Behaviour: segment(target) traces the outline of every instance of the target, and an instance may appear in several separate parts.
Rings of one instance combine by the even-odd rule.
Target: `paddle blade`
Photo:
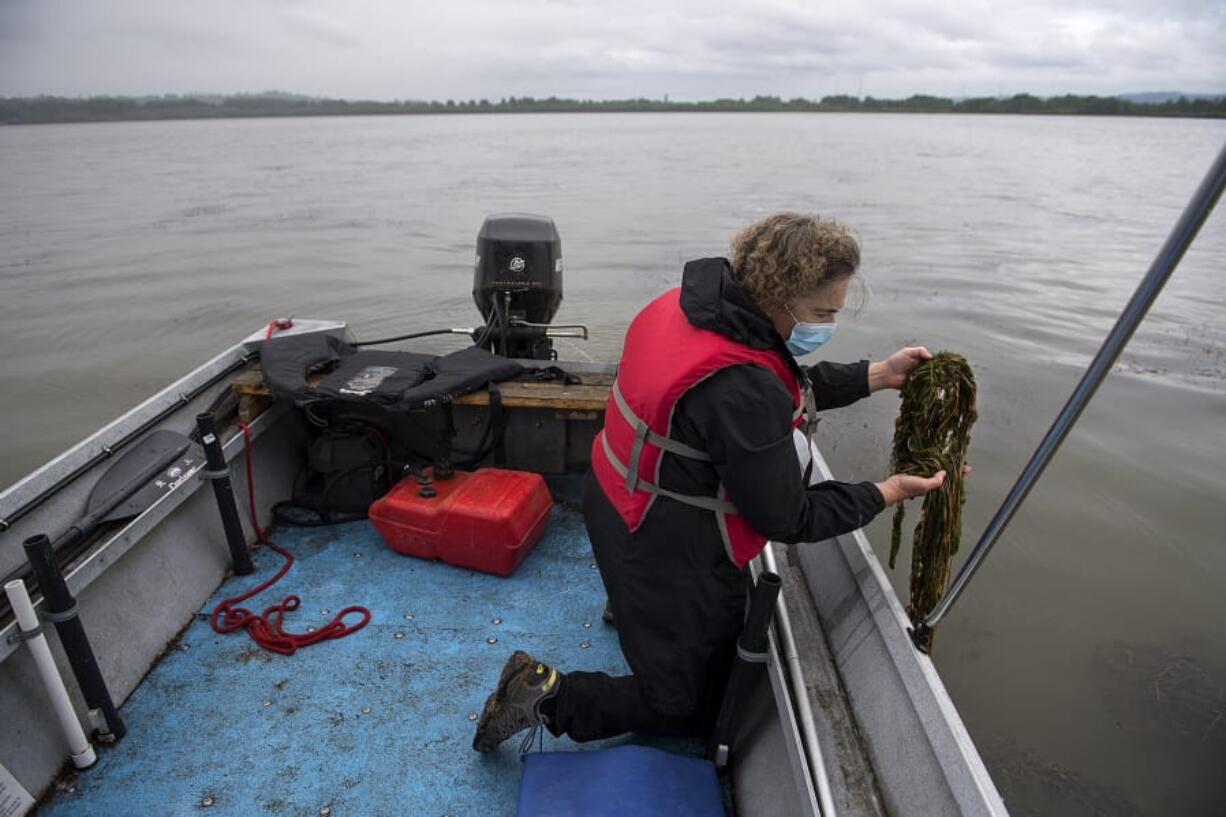
[[[185,481],[196,466],[204,463],[205,459],[202,449],[193,442],[184,454],[164,469],[101,519],[100,522],[114,522],[138,516],[151,507],[163,496]]]
[[[90,493],[83,522],[92,525],[104,519],[119,519],[139,513],[143,508],[117,516],[110,516],[122,507],[128,508],[128,500],[184,454],[192,443],[186,435],[164,428],[152,433],[134,445],[117,459],[100,478]]]

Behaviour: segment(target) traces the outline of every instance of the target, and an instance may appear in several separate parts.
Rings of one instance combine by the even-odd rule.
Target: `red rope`
[[[284,564],[273,576],[242,594],[224,599],[215,607],[210,616],[210,624],[216,632],[225,634],[244,628],[253,640],[264,649],[290,656],[299,648],[324,640],[343,637],[364,627],[371,619],[371,612],[365,606],[351,605],[340,610],[329,623],[311,632],[293,633],[284,630],[284,614],[298,609],[301,599],[296,595],[287,595],[278,603],[270,606],[257,616],[245,608],[236,605],[264,591],[282,578],[294,563],[292,554],[269,539],[259,524],[256,513],[252,455],[252,441],[248,426],[240,422],[245,444],[245,457],[250,518],[258,540],[285,558]],[[347,626],[342,619],[351,612],[362,615],[362,621]]]
[[[271,338],[275,331],[288,329],[293,327],[293,322],[292,318],[280,318],[270,321],[266,330],[266,340]]]

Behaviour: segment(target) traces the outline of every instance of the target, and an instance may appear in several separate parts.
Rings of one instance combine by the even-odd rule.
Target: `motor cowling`
[[[531,214],[510,213],[490,215],[486,218],[477,236],[473,294],[474,302],[487,322],[477,339],[480,345],[510,357],[545,359],[553,357],[552,344],[545,335],[545,327],[554,319],[562,299],[562,261],[560,237],[552,218]]]

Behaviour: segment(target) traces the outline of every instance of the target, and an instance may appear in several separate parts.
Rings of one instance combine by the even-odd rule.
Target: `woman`
[[[681,287],[658,297],[631,321],[603,429],[593,444],[592,469],[584,484],[583,513],[631,675],[616,677],[590,672],[562,673],[520,651],[510,657],[480,719],[473,748],[489,752],[508,736],[537,723],[581,742],[630,732],[674,736],[708,736],[718,713],[745,614],[747,564],[768,541],[817,542],[864,526],[885,507],[939,487],[945,472],[927,478],[893,475],[881,483],[828,481],[807,487],[802,478],[793,429],[810,430],[818,410],[843,407],[879,389],[899,388],[910,371],[931,354],[923,347],[903,348],[884,361],[800,366],[794,358],[814,351],[832,335],[860,261],[859,245],[843,225],[811,216],[780,212],[745,228],[734,238],[731,259],[702,259],[686,264]]]

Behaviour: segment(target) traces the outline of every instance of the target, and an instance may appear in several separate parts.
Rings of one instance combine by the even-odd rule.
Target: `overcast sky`
[[[816,98],[837,92],[893,98],[918,93],[953,95],[1100,93],[1169,90],[1212,92],[1226,90],[1226,0],[877,0],[859,4],[845,0],[682,0],[477,0],[0,0],[0,95],[90,95],[279,90],[347,98],[398,99],[490,98],[552,95],[581,98],[663,97],[696,99],[763,94]]]

